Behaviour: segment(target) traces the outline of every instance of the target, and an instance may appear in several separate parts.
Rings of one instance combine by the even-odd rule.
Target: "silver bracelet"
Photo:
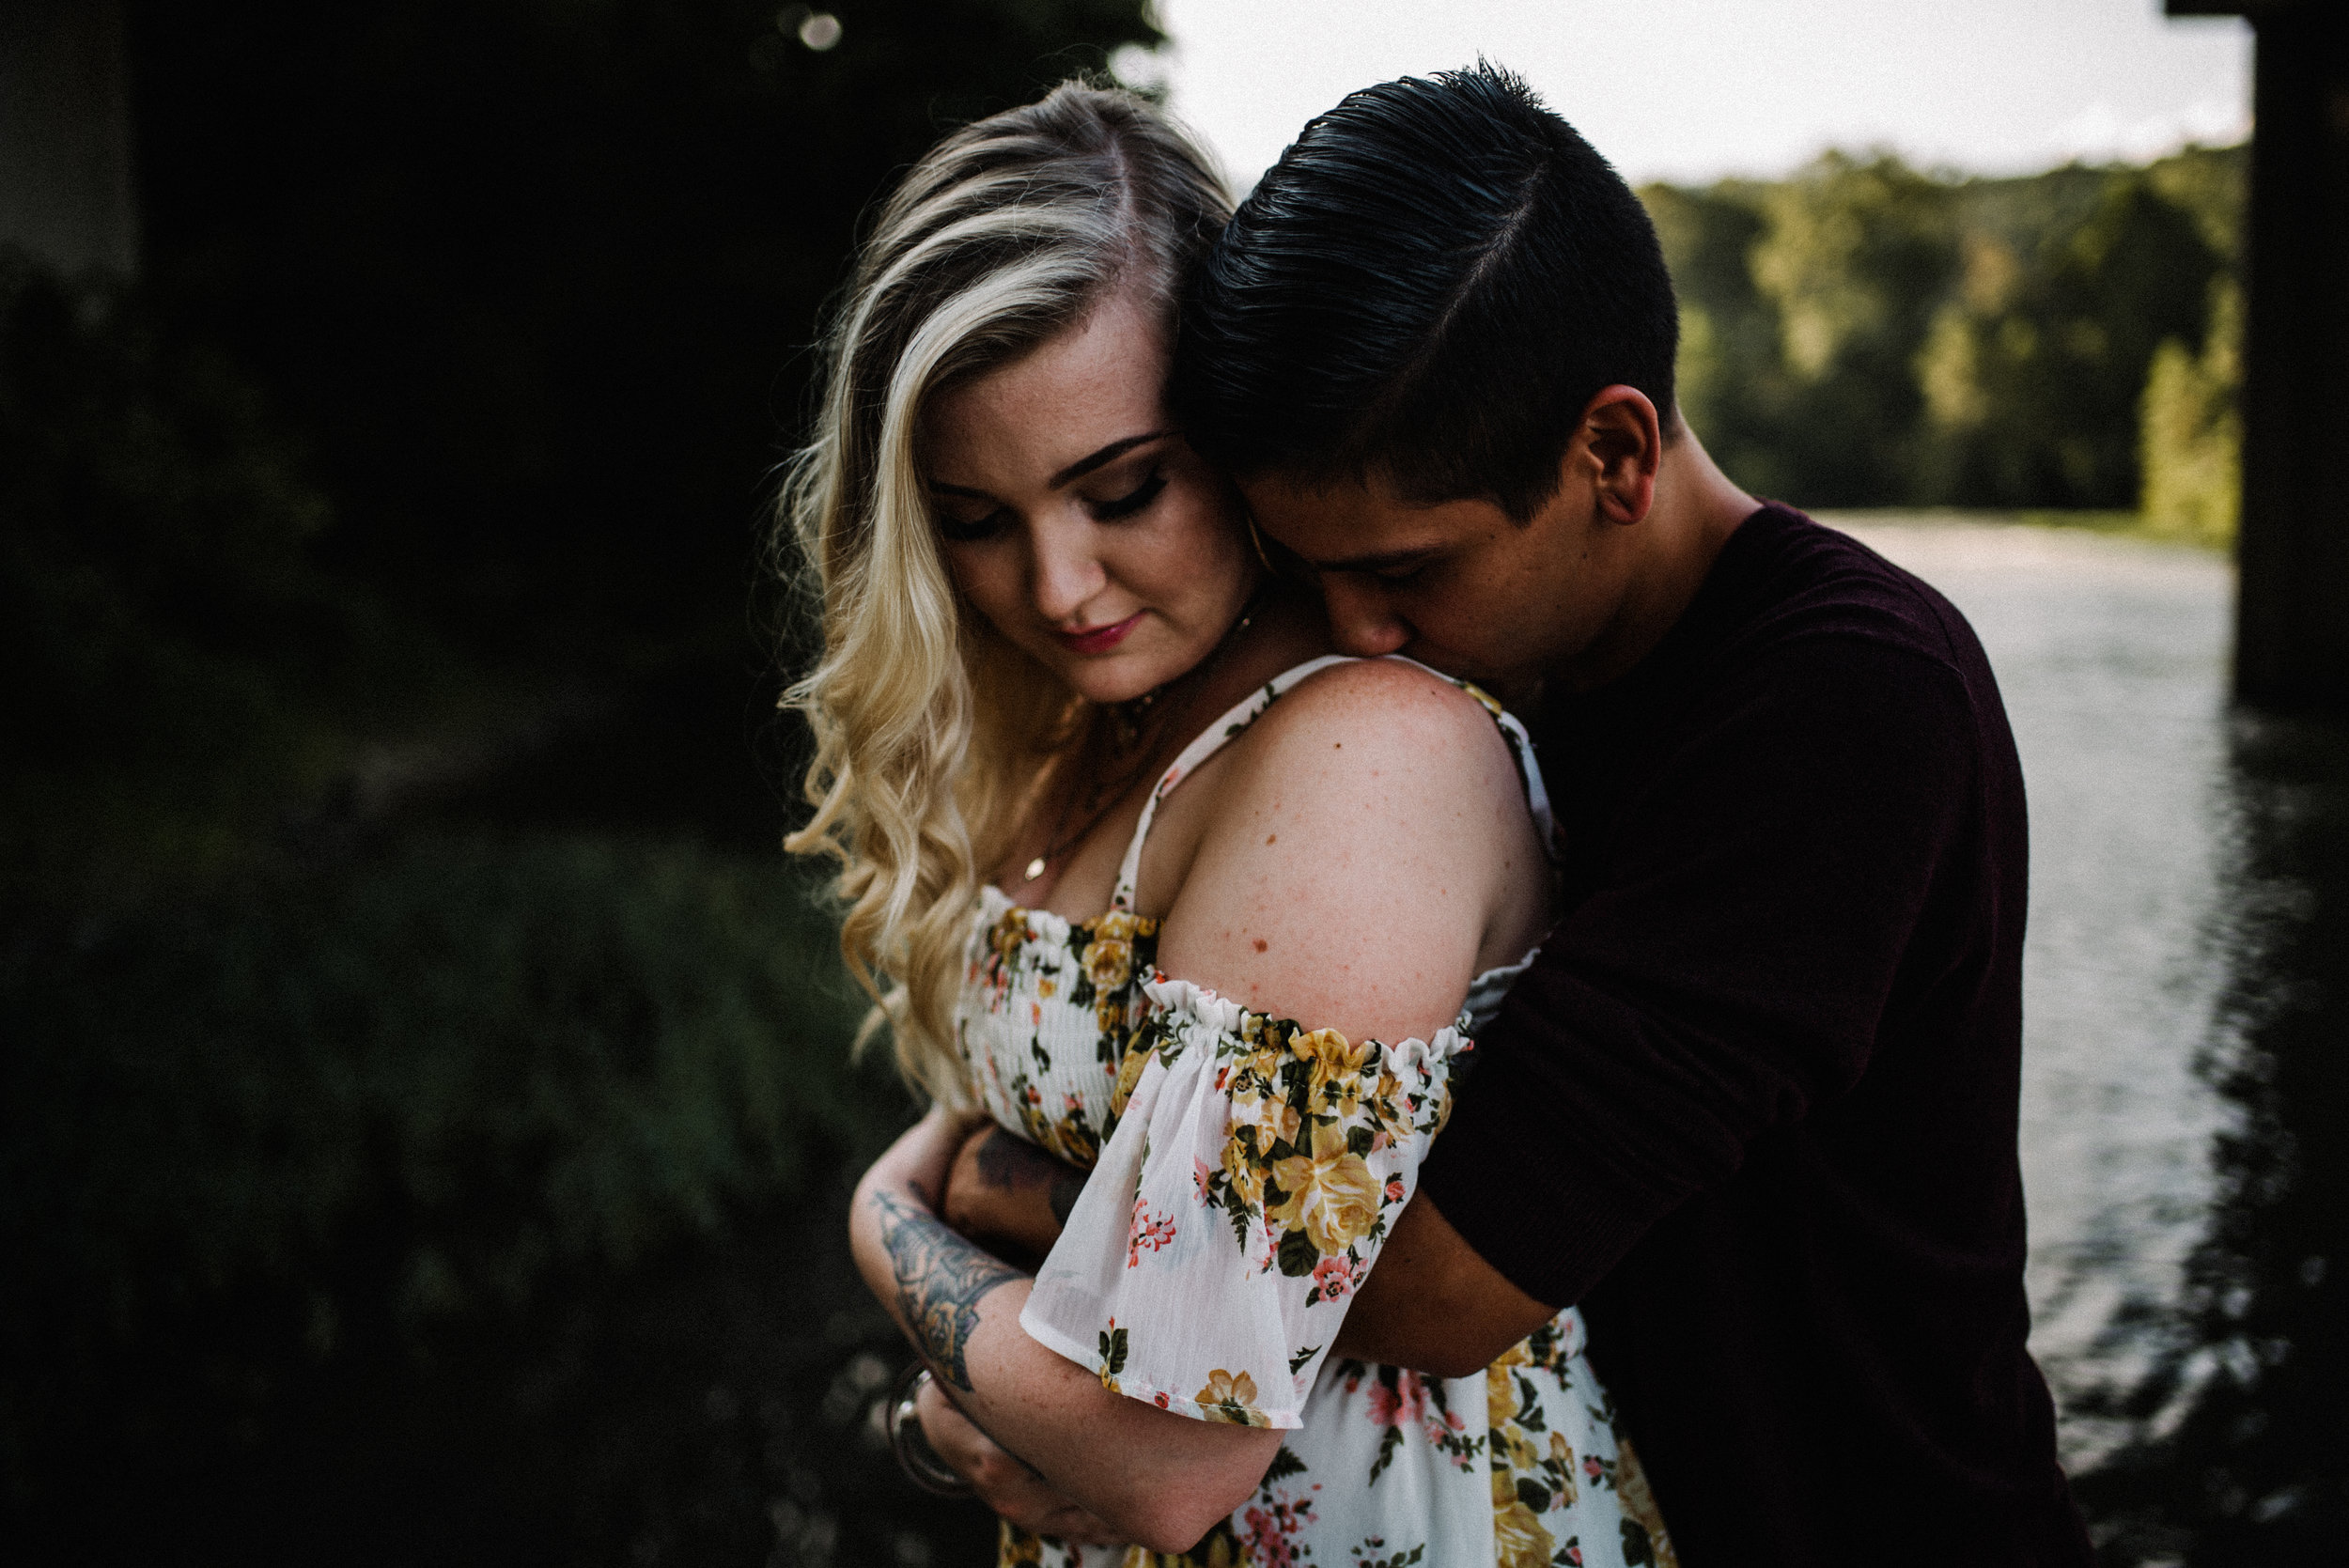
[[[921,1422],[917,1397],[932,1375],[926,1365],[916,1359],[901,1374],[893,1389],[883,1420],[889,1445],[902,1470],[921,1489],[941,1497],[964,1498],[975,1495],[975,1488],[940,1455],[927,1438]]]

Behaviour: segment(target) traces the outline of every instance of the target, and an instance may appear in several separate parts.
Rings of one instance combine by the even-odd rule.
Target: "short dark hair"
[[[1646,210],[1611,165],[1513,74],[1480,62],[1476,69],[1394,81],[1357,92],[1310,124],[1248,196],[1191,282],[1180,318],[1172,404],[1200,452],[1243,477],[1276,473],[1310,484],[1382,477],[1415,505],[1486,497],[1522,522],[1555,493],[1561,461],[1591,397],[1610,383],[1638,387],[1671,430],[1678,313],[1659,242]]]

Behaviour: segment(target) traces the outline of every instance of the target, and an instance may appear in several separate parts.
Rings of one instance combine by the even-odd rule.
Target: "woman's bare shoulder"
[[[1159,960],[1170,970],[1252,1006],[1391,1040],[1448,1022],[1474,972],[1480,941],[1523,854],[1522,796],[1506,744],[1484,706],[1450,681],[1397,660],[1366,660],[1330,667],[1287,691],[1232,749],[1231,766],[1218,786],[1214,811],[1167,923]]]
[[[1508,761],[1507,746],[1488,708],[1457,683],[1418,664],[1392,659],[1361,659],[1330,665],[1293,686],[1265,712],[1248,737],[1247,753],[1283,758],[1301,746],[1326,741],[1335,750],[1350,743],[1361,756],[1423,761],[1438,770],[1470,770],[1486,761]]]

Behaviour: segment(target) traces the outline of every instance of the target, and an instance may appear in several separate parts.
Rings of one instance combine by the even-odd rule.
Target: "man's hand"
[[[1019,1529],[1074,1543],[1111,1545],[1118,1540],[1101,1521],[1051,1488],[1022,1462],[995,1443],[954,1406],[932,1378],[924,1382],[916,1400],[916,1416],[932,1449],[975,1487],[980,1501]]]
[[[1444,1377],[1470,1376],[1556,1315],[1557,1310],[1530,1296],[1482,1259],[1423,1194],[1415,1194],[1398,1217],[1374,1268],[1359,1292],[1333,1346],[1332,1355],[1400,1366]]]
[[[952,1162],[940,1214],[954,1230],[1007,1260],[1033,1269],[1055,1243],[1086,1175],[990,1123],[967,1135]]]

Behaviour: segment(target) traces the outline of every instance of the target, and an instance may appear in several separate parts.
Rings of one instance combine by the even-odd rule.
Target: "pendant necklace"
[[[1226,651],[1251,626],[1262,594],[1259,588],[1243,608],[1242,613],[1204,660],[1191,671],[1123,704],[1109,705],[1105,710],[1120,732],[1120,749],[1139,744],[1151,711],[1175,684],[1189,681],[1180,706],[1172,711],[1160,730],[1179,724]],[[1065,831],[1077,800],[1073,793],[1065,800],[1047,847],[1023,866],[1022,887],[1038,879],[1051,862],[1084,839],[1112,813],[1155,754],[1156,745],[1141,751],[1134,764],[1111,784],[1086,795],[1088,806],[1106,796],[1106,801],[1071,833]]]

